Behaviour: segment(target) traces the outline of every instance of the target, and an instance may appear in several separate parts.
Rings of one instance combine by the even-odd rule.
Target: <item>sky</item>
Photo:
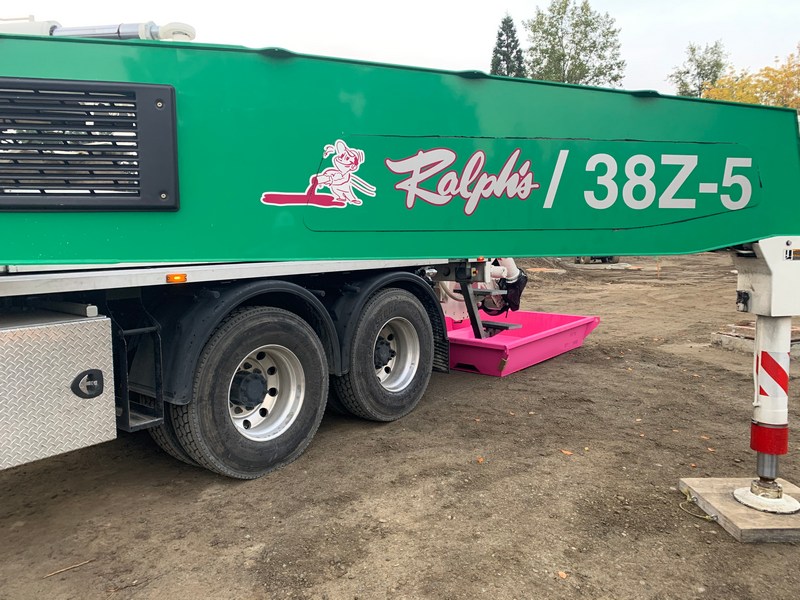
[[[550,0],[402,0],[396,3],[377,0],[309,0],[248,2],[231,0],[222,3],[199,0],[141,0],[124,4],[98,0],[0,0],[0,18],[34,15],[39,20],[55,20],[65,27],[148,21],[162,25],[172,21],[185,22],[197,28],[197,42],[241,45],[258,48],[279,46],[297,52],[454,70],[489,70],[491,55],[500,22],[507,12],[514,18],[523,48],[528,45],[522,22],[534,16],[536,8],[546,9]],[[589,0],[593,10],[613,16],[620,31],[621,53],[627,63],[623,89],[650,89],[672,94],[675,87],[665,79],[673,68],[683,63],[688,43],[704,45],[721,40],[727,50],[729,61],[736,69],[757,70],[796,51],[800,38],[800,0]]]

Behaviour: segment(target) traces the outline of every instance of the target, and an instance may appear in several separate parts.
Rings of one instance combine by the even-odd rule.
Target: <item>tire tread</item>
[[[172,422],[172,413],[170,404],[165,405],[164,423],[160,426],[148,429],[148,431],[156,444],[167,454],[176,459],[189,465],[197,467],[198,464],[184,448],[179,439],[176,431]]]

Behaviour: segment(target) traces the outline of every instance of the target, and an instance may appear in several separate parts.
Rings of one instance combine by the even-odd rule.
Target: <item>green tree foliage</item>
[[[496,44],[493,50],[491,64],[491,74],[518,77],[526,77],[523,56],[519,43],[515,26],[512,18],[507,14],[502,20],[497,33],[497,39]]]
[[[800,114],[800,44],[798,44],[796,53],[792,53],[782,62],[776,59],[774,66],[766,66],[754,74],[744,71],[737,73],[732,71],[718,79],[715,85],[704,90],[703,94],[704,98],[787,107],[797,110]]]
[[[715,86],[727,67],[727,55],[721,41],[717,41],[710,45],[706,44],[704,48],[692,43],[688,44],[686,59],[682,65],[674,68],[668,78],[676,87],[678,96],[702,97],[705,91]]]
[[[588,0],[552,0],[546,12],[537,8],[535,17],[524,22],[531,46],[528,52],[528,74],[533,78],[577,84],[619,86],[624,73],[625,62],[620,55],[619,29],[615,27],[615,20],[606,13],[601,14],[592,10]]]

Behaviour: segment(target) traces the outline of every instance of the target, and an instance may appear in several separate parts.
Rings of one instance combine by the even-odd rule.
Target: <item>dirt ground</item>
[[[0,473],[0,599],[213,599],[289,598],[348,599],[696,598],[703,599],[795,598],[800,588],[800,548],[787,544],[739,544],[716,524],[690,516],[679,507],[684,498],[676,489],[680,477],[750,477],[756,465],[748,444],[752,381],[750,356],[709,346],[711,333],[746,316],[735,312],[736,279],[728,253],[711,253],[686,257],[622,259],[642,270],[612,270],[561,262],[566,274],[533,273],[523,308],[600,316],[603,322],[580,349],[500,380],[467,373],[436,374],[417,411],[394,424],[377,424],[328,414],[309,450],[295,463],[258,481],[230,481],[162,455],[147,434],[123,435],[116,441]],[[795,436],[780,469],[786,479],[800,484],[800,444]],[[86,561],[91,562],[45,579],[47,574]],[[800,411],[794,390],[789,412]]]

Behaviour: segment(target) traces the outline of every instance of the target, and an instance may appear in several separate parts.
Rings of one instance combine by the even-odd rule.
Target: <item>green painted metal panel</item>
[[[655,254],[697,252],[779,235],[800,234],[800,153],[795,111],[493,77],[297,55],[280,50],[147,42],[126,42],[4,36],[0,38],[0,77],[167,84],[176,90],[180,209],[174,212],[0,212],[0,264],[421,258],[438,257]]]

